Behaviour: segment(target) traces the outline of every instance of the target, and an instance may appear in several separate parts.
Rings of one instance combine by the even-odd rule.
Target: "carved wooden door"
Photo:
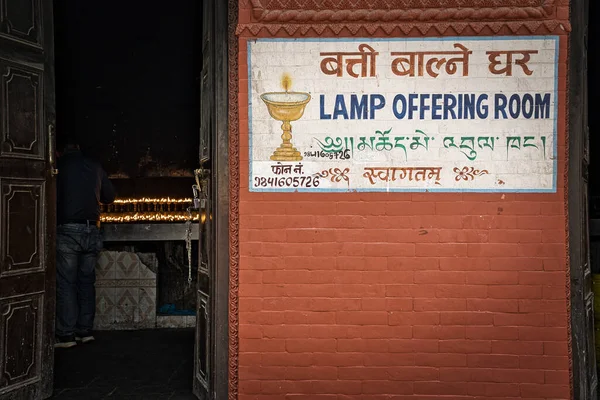
[[[582,211],[582,238],[581,245],[583,281],[582,287],[583,293],[585,312],[583,324],[586,334],[586,338],[584,346],[583,362],[585,366],[586,384],[584,388],[584,395],[583,399],[598,399],[597,388],[598,384],[597,373],[594,320],[594,297],[590,256],[589,223],[589,175],[590,155],[588,114],[587,109],[584,109],[583,116],[583,133],[581,155],[582,153],[581,170],[582,195],[580,200],[582,203],[581,207]],[[584,63],[583,80],[585,83],[582,88],[583,104],[589,105],[588,97],[587,74],[588,76],[587,63],[587,22],[586,20],[585,34],[583,44],[585,49],[584,56]]]
[[[53,38],[52,1],[41,0],[0,0],[0,399],[43,399],[52,395],[55,288],[54,242],[55,238],[55,189],[52,175],[51,138],[55,118],[54,101]]]
[[[571,282],[571,315],[573,394],[573,399],[589,400],[598,398],[598,385],[594,331],[594,297],[590,256],[589,229],[589,206],[588,175],[590,161],[588,115],[588,48],[587,44],[588,26],[588,0],[581,0],[572,4],[572,20],[574,29],[571,36],[569,45],[571,57],[569,64],[569,99],[571,103],[569,145],[570,156],[569,161],[569,235]]]
[[[195,395],[201,399],[212,399],[211,390],[212,381],[211,372],[213,356],[212,319],[214,309],[212,305],[213,297],[211,293],[214,289],[211,277],[215,275],[211,272],[213,254],[212,250],[211,197],[212,192],[211,183],[211,139],[214,128],[213,118],[214,112],[214,69],[213,22],[214,2],[204,0],[202,7],[202,66],[200,88],[200,144],[199,153],[200,165],[199,176],[201,184],[200,203],[201,220],[200,225],[197,283],[196,316],[196,334],[194,364],[194,375],[193,390]]]

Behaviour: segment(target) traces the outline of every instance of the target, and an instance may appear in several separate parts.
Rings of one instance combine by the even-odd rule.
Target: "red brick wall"
[[[240,190],[239,363],[239,400],[403,399],[480,398],[508,400],[514,398],[569,399],[569,380],[565,195],[566,47],[566,36],[561,38],[558,151],[559,161],[557,194],[391,194],[369,193],[360,194],[252,193],[248,192],[248,90],[246,38],[239,40],[239,97],[241,186]],[[240,22],[251,20],[249,10],[241,7]]]

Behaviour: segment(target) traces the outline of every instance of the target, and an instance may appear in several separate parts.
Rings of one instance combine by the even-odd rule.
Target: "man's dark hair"
[[[70,150],[79,150],[79,143],[77,139],[72,135],[67,132],[62,133],[64,134],[58,134],[57,141],[57,148],[60,153]]]

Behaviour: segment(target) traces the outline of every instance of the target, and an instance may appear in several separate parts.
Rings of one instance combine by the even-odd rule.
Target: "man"
[[[100,204],[111,204],[115,198],[115,191],[106,173],[101,166],[83,156],[78,145],[69,140],[58,160],[57,193],[57,282],[56,341],[55,347],[67,348],[76,346],[78,341],[85,343],[95,340],[92,331],[95,314],[95,268],[98,254],[102,247],[102,238],[99,230]]]

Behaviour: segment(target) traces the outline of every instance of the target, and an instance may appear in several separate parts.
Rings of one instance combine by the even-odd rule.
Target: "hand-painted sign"
[[[481,37],[476,38],[404,39],[259,39],[248,44],[249,85],[250,163],[250,191],[388,191],[555,192],[557,163],[557,95],[558,37]]]

